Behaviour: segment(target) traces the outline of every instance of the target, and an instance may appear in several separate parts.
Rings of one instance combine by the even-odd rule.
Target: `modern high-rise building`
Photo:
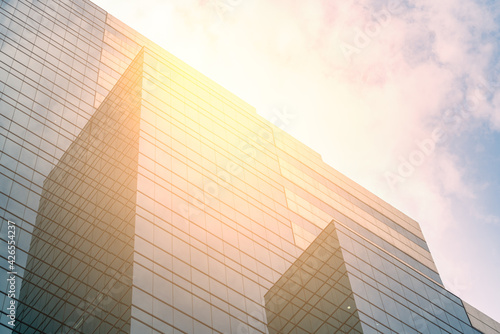
[[[0,276],[1,306],[0,333],[434,333],[500,333],[500,325],[445,289],[420,229],[419,224],[324,163],[318,154],[258,115],[253,108],[87,0],[2,1],[0,9],[0,174],[1,260]]]

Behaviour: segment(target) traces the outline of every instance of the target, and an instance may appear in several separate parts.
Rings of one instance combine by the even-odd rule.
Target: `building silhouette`
[[[20,333],[500,333],[500,325],[445,289],[418,224],[322,161],[320,155],[258,115],[252,107],[88,1],[3,1],[0,10],[0,72],[2,121],[0,206],[2,221],[1,331]],[[16,223],[17,314],[15,327],[8,324],[7,265],[7,219]]]

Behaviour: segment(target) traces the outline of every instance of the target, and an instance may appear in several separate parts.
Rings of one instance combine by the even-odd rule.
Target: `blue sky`
[[[500,65],[498,16],[500,8],[494,1],[450,0],[327,1],[235,0],[95,0],[97,4],[192,66],[256,107],[258,112],[269,119],[284,111],[294,116],[282,128],[321,154],[326,162],[393,205],[420,223],[446,287],[496,320],[500,320],[500,202]]]

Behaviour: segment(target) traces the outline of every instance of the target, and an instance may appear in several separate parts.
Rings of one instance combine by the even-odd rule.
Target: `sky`
[[[500,322],[500,157],[500,72],[499,23],[500,5],[492,1],[452,0],[382,0],[307,0],[93,0],[96,4],[255,107],[258,112],[322,155],[324,161],[419,222],[444,283],[448,290]]]

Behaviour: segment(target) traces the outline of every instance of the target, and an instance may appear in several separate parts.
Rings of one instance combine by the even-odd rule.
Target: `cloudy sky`
[[[288,132],[320,153],[326,162],[418,221],[421,226],[446,287],[496,320],[500,320],[500,159],[500,94],[499,5],[487,0],[385,0],[381,1],[359,0],[287,0],[94,0],[103,8],[257,108],[258,113],[277,122]],[[286,121],[280,120],[280,115],[287,115]]]

